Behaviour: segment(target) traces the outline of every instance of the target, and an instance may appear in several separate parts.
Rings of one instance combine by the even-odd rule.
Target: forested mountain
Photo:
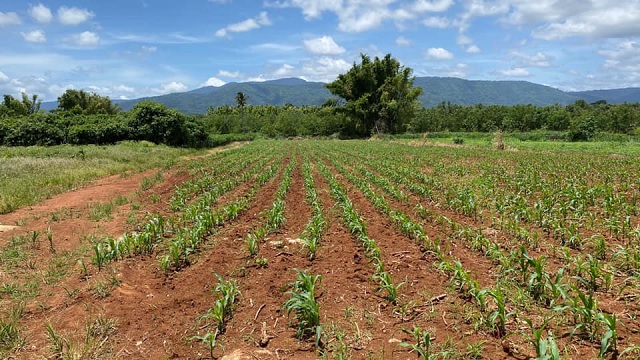
[[[501,81],[467,80],[458,78],[424,77],[418,77],[414,84],[423,88],[424,92],[420,99],[424,107],[433,107],[444,101],[459,105],[473,105],[477,104],[490,105],[508,105],[529,104],[539,106],[558,104],[566,105],[574,102],[580,98],[551,87],[524,81]]]
[[[506,105],[529,104],[539,106],[558,104],[568,105],[582,98],[590,103],[603,99],[609,103],[640,102],[640,88],[631,88],[574,92],[566,92],[547,86],[524,81],[501,81],[467,80],[458,78],[426,77],[416,77],[415,85],[423,87],[424,93],[419,99],[424,107],[432,107],[443,102],[462,105],[482,104],[487,105]],[[323,83],[309,82],[295,77],[261,82],[228,83],[220,87],[205,87],[185,92],[131,100],[113,100],[125,110],[129,110],[137,103],[143,100],[153,100],[188,114],[204,113],[209,106],[236,105],[235,97],[238,92],[243,92],[247,98],[247,105],[278,105],[291,104],[296,106],[305,105],[321,105],[332,96]],[[42,108],[47,110],[57,107],[57,102],[43,103]]]
[[[631,103],[640,102],[640,88],[620,88],[622,89],[598,90],[575,92],[568,93],[583,99],[591,103],[601,100],[604,100],[608,103],[618,104],[626,102]]]

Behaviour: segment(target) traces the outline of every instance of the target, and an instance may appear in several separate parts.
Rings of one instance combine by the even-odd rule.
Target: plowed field
[[[124,178],[115,176],[0,217],[0,293],[0,357],[23,359],[42,358],[116,359],[209,358],[246,359],[405,359],[409,358],[466,359],[547,359],[636,358],[639,353],[640,249],[640,161],[634,157],[404,145],[379,141],[301,141],[258,141],[159,170]],[[301,284],[306,277],[316,283]]]

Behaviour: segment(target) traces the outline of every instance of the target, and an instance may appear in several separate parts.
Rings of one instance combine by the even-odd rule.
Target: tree
[[[245,93],[241,92],[237,92],[235,99],[237,104],[238,108],[245,108],[243,107],[247,104],[247,100],[248,98]]]
[[[0,116],[5,115],[11,117],[21,116],[25,116],[33,114],[39,112],[42,101],[38,99],[38,95],[34,94],[30,100],[29,96],[24,92],[20,95],[22,96],[22,101],[19,100],[10,95],[4,95],[3,101],[0,105]]]
[[[117,113],[121,110],[118,105],[112,103],[112,102],[108,96],[101,96],[95,93],[88,93],[83,90],[67,89],[58,99],[58,110],[70,113],[90,115],[95,114],[107,114],[111,115]]]
[[[355,64],[347,73],[339,75],[335,81],[326,85],[332,94],[336,95],[346,100],[346,104],[341,108],[349,117],[352,122],[346,126],[360,135],[370,135],[373,131],[397,133],[404,130],[404,126],[414,115],[419,106],[417,99],[422,93],[422,88],[413,86],[414,79],[411,68],[401,66],[399,62],[388,54],[382,59],[376,58],[372,61],[366,54],[361,54],[361,64]]]

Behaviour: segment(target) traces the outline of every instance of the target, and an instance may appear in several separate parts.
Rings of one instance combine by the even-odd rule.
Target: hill
[[[551,105],[556,103],[566,105],[574,102],[580,98],[551,87],[524,81],[500,81],[468,80],[456,78],[424,77],[418,77],[414,84],[423,88],[424,92],[420,99],[424,107],[433,107],[444,101],[448,101],[455,104],[466,105],[482,104],[487,105],[506,105],[529,104],[538,106]]]
[[[566,105],[581,99],[591,103],[600,100],[605,100],[610,103],[640,102],[640,88],[631,88],[574,92],[566,92],[547,86],[524,81],[500,81],[470,80],[446,77],[416,77],[415,85],[423,87],[424,93],[419,99],[424,107],[432,107],[442,102],[464,105],[482,104],[487,105],[506,105],[529,104],[540,106],[558,104]],[[125,110],[129,110],[138,102],[144,100],[153,100],[185,113],[192,114],[204,113],[209,106],[235,105],[235,97],[238,92],[244,92],[250,105],[283,105],[288,103],[296,106],[307,105],[321,105],[332,96],[322,82],[310,82],[297,78],[286,78],[262,82],[228,83],[219,87],[208,86],[185,92],[130,100],[113,100]],[[43,103],[42,109],[48,110],[57,107],[57,102]]]
[[[640,88],[621,88],[623,89],[596,90],[577,92],[572,92],[568,93],[584,99],[588,102],[592,103],[600,100],[604,100],[608,103],[617,104],[627,102],[629,103],[640,102]]]

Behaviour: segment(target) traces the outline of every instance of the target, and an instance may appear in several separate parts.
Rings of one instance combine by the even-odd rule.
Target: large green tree
[[[342,108],[351,121],[347,125],[346,130],[361,135],[369,135],[375,132],[380,133],[384,132],[397,133],[405,130],[405,124],[412,118],[419,107],[418,98],[422,93],[422,88],[413,86],[415,78],[412,74],[412,69],[401,65],[398,61],[389,54],[381,59],[377,57],[372,61],[367,55],[361,53],[361,64],[355,64],[347,73],[339,75],[334,82],[327,84],[327,88],[334,94],[347,101]]]
[[[58,110],[69,113],[90,115],[97,114],[107,114],[109,115],[117,113],[121,110],[118,105],[112,103],[112,102],[108,96],[101,96],[95,93],[89,93],[83,90],[67,89],[58,99]]]
[[[25,116],[37,113],[40,109],[41,104],[42,100],[38,99],[38,95],[34,94],[31,98],[24,92],[20,95],[22,96],[22,101],[19,100],[10,95],[4,95],[3,101],[0,105],[0,116],[7,116],[11,117],[20,116]]]

